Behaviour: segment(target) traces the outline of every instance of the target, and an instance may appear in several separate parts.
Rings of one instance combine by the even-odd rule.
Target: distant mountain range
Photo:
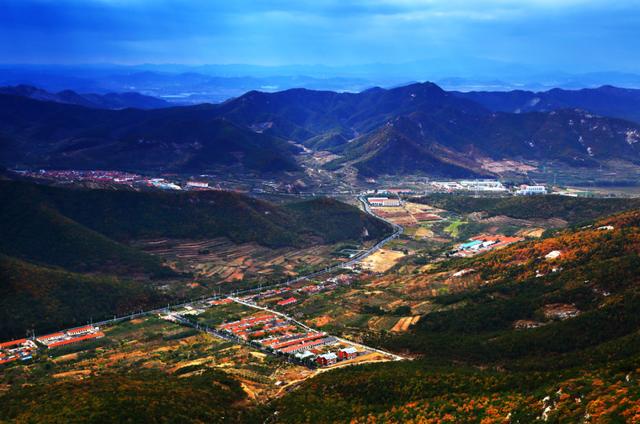
[[[96,94],[81,94],[71,90],[65,90],[55,93],[51,92],[35,87],[27,85],[12,86],[0,87],[0,94],[6,94],[30,98],[36,100],[46,101],[83,106],[91,108],[108,109],[123,109],[127,108],[148,109],[164,108],[171,105],[167,101],[135,92]]]
[[[640,90],[620,88],[609,86],[603,86],[598,88],[573,90],[554,89],[542,92],[536,92],[519,90],[504,92],[497,91],[493,92],[482,91],[470,92],[453,92],[457,96],[477,102],[491,110],[505,112],[518,113],[538,111],[543,112],[569,108],[578,108],[602,115],[631,120],[640,123]]]
[[[163,64],[117,65],[112,64],[74,65],[42,65],[8,64],[0,65],[0,86],[25,84],[56,92],[68,89],[83,93],[136,92],[164,99],[172,103],[193,104],[208,102],[222,102],[252,90],[272,92],[302,87],[315,90],[328,90],[340,92],[357,92],[376,86],[391,88],[415,82],[433,81],[445,89],[463,91],[528,90],[541,91],[553,88],[575,89],[596,87],[607,84],[623,87],[640,88],[640,74],[619,71],[589,72],[575,74],[497,61],[477,59],[462,66],[456,65],[446,58],[434,57],[428,60],[389,64],[381,63],[340,66],[308,65],[265,66],[241,64],[215,64],[195,65]]]
[[[446,91],[431,83],[418,83],[389,90],[375,88],[356,94],[312,91],[300,89],[274,93],[250,92],[219,107],[218,113],[239,125],[257,129],[280,138],[291,139],[310,147],[327,149],[341,157],[326,165],[331,170],[347,165],[355,167],[364,175],[422,173],[447,176],[467,176],[490,175],[482,166],[483,160],[518,159],[543,161],[558,160],[572,166],[594,166],[603,160],[621,158],[633,161],[640,159],[637,143],[640,139],[640,124],[613,118],[601,117],[582,110],[563,109],[546,112],[514,113],[494,112],[477,102]]]
[[[418,83],[391,89],[374,88],[358,93],[344,93],[295,89],[272,93],[253,91],[221,104],[145,110],[102,110],[37,100],[18,95],[0,95],[0,162],[6,166],[33,166],[67,168],[106,168],[197,172],[221,166],[234,167],[261,173],[300,170],[295,158],[301,151],[296,144],[312,150],[329,150],[337,158],[323,166],[328,169],[353,168],[362,176],[389,174],[426,174],[436,176],[489,176],[492,170],[484,165],[495,160],[558,161],[570,166],[593,167],[614,159],[640,163],[640,123],[628,121],[640,115],[640,91],[603,87],[599,89],[574,91],[554,90],[548,92],[470,93],[448,92],[432,83]]]

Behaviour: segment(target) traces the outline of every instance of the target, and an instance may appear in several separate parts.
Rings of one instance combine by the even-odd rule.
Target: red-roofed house
[[[297,302],[297,300],[295,297],[291,297],[277,302],[277,305],[282,306],[286,306]]]
[[[352,359],[358,356],[358,352],[355,348],[351,347],[339,350],[338,354],[338,358],[341,360],[345,360]]]
[[[88,333],[90,332],[94,332],[99,330],[100,329],[91,325],[87,325],[89,326],[80,327],[69,330],[67,330],[67,334],[71,336]]]
[[[19,339],[11,341],[0,343],[0,349],[5,349],[10,347],[24,344],[27,340],[28,339]]]
[[[44,344],[47,344],[52,341],[63,338],[67,335],[66,334],[62,332],[56,332],[58,333],[54,333],[38,337],[36,340]]]
[[[328,353],[321,355],[319,355],[316,359],[317,364],[321,366],[326,366],[334,364],[337,362],[337,357],[335,353],[331,352],[332,353]]]
[[[52,348],[70,344],[78,342],[89,339],[98,338],[104,337],[104,333],[98,331],[98,332],[87,334],[82,336],[69,339],[62,340],[51,343],[47,345],[48,348]]]

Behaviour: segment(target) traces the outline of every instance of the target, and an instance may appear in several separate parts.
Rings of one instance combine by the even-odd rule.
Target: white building
[[[473,191],[481,191],[502,192],[507,190],[501,182],[496,180],[463,180],[458,183],[466,190]]]
[[[209,184],[207,182],[193,181],[188,181],[186,185],[189,188],[202,188],[204,189],[209,188]]]
[[[545,259],[550,260],[556,259],[561,256],[561,251],[556,250],[549,252],[546,256],[545,254]]]
[[[464,189],[462,185],[461,186],[458,182],[452,181],[433,181],[435,182],[431,182],[431,186],[436,190],[441,191],[457,191],[462,190]]]
[[[400,201],[397,199],[391,199],[387,197],[369,197],[367,200],[368,202],[371,206],[386,207],[400,206]]]
[[[535,185],[531,186],[527,185],[521,185],[519,190],[516,191],[516,195],[542,195],[547,194],[547,190],[545,186],[539,185]]]
[[[313,353],[307,350],[304,350],[306,351],[296,353],[294,356],[298,359],[300,360],[304,360],[312,358],[316,357],[315,356]]]

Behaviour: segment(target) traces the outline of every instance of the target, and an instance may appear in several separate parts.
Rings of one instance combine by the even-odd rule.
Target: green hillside
[[[58,266],[80,272],[102,272],[122,274],[141,273],[157,276],[172,274],[169,270],[163,267],[160,259],[136,250],[115,241],[83,225],[64,215],[41,194],[40,188],[31,185],[0,182],[0,202],[4,205],[0,209],[0,252],[9,255],[45,264]]]
[[[69,272],[62,269],[39,266],[0,254],[0,340],[5,340],[15,337],[24,337],[25,331],[33,329],[39,334],[84,324],[91,318],[95,321],[153,306],[163,305],[167,299],[142,283],[106,276],[93,276]]]
[[[3,403],[0,413],[0,421],[30,423],[42,422],[53,423],[103,423],[107,422],[130,423],[175,423],[179,422],[206,423],[241,422],[241,408],[233,405],[245,400],[245,395],[237,381],[221,372],[209,371],[203,374],[182,379],[156,371],[148,370],[125,375],[113,373],[74,382],[54,383],[45,387],[32,387],[17,393],[10,393],[0,399]],[[37,402],[37,407],[25,408],[24,404]]]
[[[375,219],[351,206],[330,198],[318,198],[312,200],[287,204],[284,208],[292,213],[295,219],[301,227],[306,228],[313,234],[321,237],[327,242],[333,243],[346,240],[379,239],[390,233],[390,227],[382,221]]]
[[[338,240],[359,239],[365,227],[371,238],[381,237],[391,229],[386,224],[363,213],[354,207],[333,200],[314,200],[295,203],[285,207],[278,206],[236,193],[217,191],[178,193],[71,189],[63,189],[19,183],[0,182],[0,197],[12,202],[20,199],[29,204],[37,202],[98,233],[121,242],[149,238],[173,238],[204,239],[224,236],[237,243],[255,241],[266,246],[277,247],[306,245],[310,235],[328,242]]]

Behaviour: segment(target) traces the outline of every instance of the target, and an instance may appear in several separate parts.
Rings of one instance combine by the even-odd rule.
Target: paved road
[[[237,303],[253,308],[265,311],[281,317],[302,327],[308,331],[317,333],[319,331],[310,327],[299,321],[285,314],[256,304],[251,302],[248,302],[239,298],[231,297],[231,299]],[[334,337],[339,341],[353,345],[369,351],[376,352],[391,357],[396,361],[408,359],[401,356],[365,345],[332,335]]]

